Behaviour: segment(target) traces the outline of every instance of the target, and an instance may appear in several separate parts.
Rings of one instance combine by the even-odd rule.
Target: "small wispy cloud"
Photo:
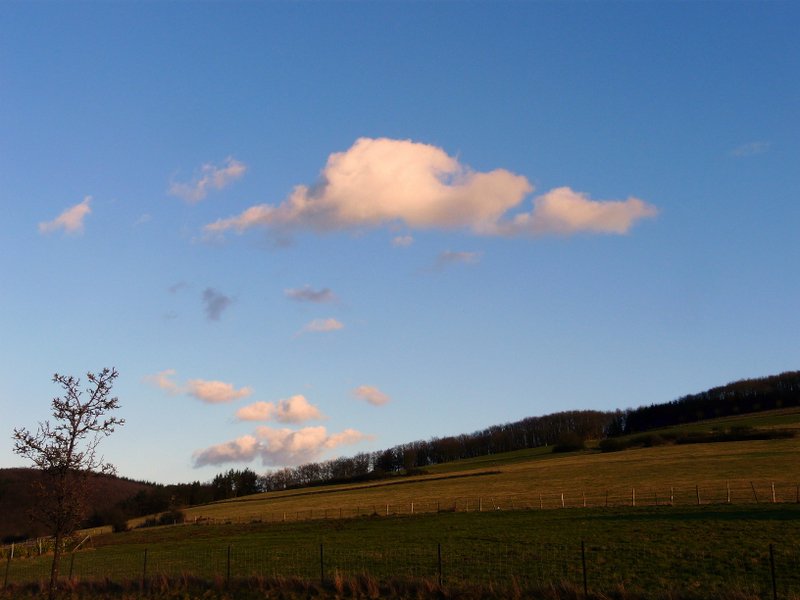
[[[70,234],[79,234],[83,232],[84,228],[84,220],[91,212],[90,204],[92,197],[87,195],[83,201],[67,209],[54,219],[50,221],[38,223],[38,227],[40,234],[48,234],[54,231],[61,229]]]
[[[391,243],[395,247],[407,247],[411,246],[414,242],[414,238],[410,235],[405,235],[401,236],[397,236],[393,238]]]
[[[307,421],[325,419],[318,407],[312,404],[302,395],[295,395],[287,399],[281,399],[277,403],[260,401],[241,408],[236,413],[236,419],[243,421],[268,421],[273,420],[284,423],[302,423]]]
[[[739,158],[748,157],[765,153],[771,148],[771,142],[765,141],[754,141],[752,142],[746,143],[736,147],[730,152],[731,156]]]
[[[477,264],[482,259],[482,252],[450,251],[444,251],[438,255],[434,267],[437,270],[442,270],[452,265],[462,264],[469,265]]]
[[[176,395],[183,392],[181,386],[171,379],[176,375],[175,369],[167,369],[153,375],[148,375],[144,377],[144,381],[165,391],[172,395]]]
[[[298,335],[304,333],[320,333],[336,331],[344,328],[344,324],[334,318],[328,318],[326,319],[315,319],[305,325],[298,333]]]
[[[170,294],[175,294],[184,290],[190,287],[189,283],[183,281],[179,281],[172,285],[167,288]]]
[[[328,303],[336,301],[337,297],[330,288],[315,289],[307,285],[301,288],[288,289],[284,290],[285,296],[290,299],[299,302],[324,303]]]
[[[234,301],[234,299],[212,288],[208,288],[203,291],[202,297],[205,308],[206,315],[209,320],[218,321],[223,313]]]
[[[185,394],[209,404],[218,404],[229,403],[239,399],[252,395],[252,388],[246,387],[236,388],[233,384],[215,380],[193,379],[182,385],[174,380],[176,373],[175,369],[166,369],[155,374],[144,376],[143,381],[173,395]]]
[[[387,404],[391,400],[388,395],[376,387],[367,385],[362,385],[353,390],[353,395],[357,398],[375,406],[381,406]]]
[[[252,392],[251,388],[247,387],[236,389],[233,384],[219,381],[195,379],[187,382],[186,393],[204,402],[212,404],[229,403],[235,400],[250,396]]]
[[[220,190],[243,176],[247,169],[246,165],[229,156],[220,167],[209,163],[202,165],[199,175],[189,182],[171,182],[168,191],[170,195],[179,197],[192,204],[199,202],[205,198],[211,189]]]

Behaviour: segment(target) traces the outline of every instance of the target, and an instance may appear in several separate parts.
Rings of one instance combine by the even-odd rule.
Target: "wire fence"
[[[205,515],[198,509],[190,511],[185,522],[192,524],[214,524],[260,522],[264,523],[353,518],[367,516],[409,516],[445,512],[482,512],[496,510],[543,510],[565,508],[684,506],[727,504],[743,505],[792,503],[800,504],[800,483],[781,481],[749,480],[724,480],[689,485],[635,486],[627,487],[551,490],[525,494],[498,493],[483,495],[410,499],[406,501],[381,502],[377,501],[345,506],[317,504],[303,507],[294,497],[290,506],[282,507],[280,496],[257,497],[210,505]],[[214,509],[226,512],[221,517]]]
[[[669,590],[677,594],[704,597],[738,591],[771,598],[800,597],[800,544],[771,545],[748,551],[725,548],[688,549],[666,545],[610,544],[589,540],[566,544],[546,544],[466,540],[462,543],[419,545],[390,545],[359,547],[324,544],[306,544],[266,549],[234,545],[206,546],[189,550],[178,547],[137,548],[110,546],[65,554],[59,567],[63,580],[136,583],[144,587],[158,578],[192,577],[227,583],[252,578],[294,577],[323,583],[341,577],[367,576],[377,580],[426,580],[454,586],[514,586],[529,589],[568,584],[587,593],[612,593],[619,589],[655,596]],[[51,556],[4,560],[3,585],[42,581],[49,577]]]

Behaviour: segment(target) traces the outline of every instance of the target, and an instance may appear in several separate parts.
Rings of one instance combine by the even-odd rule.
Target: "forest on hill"
[[[579,449],[588,439],[613,441],[623,436],[720,417],[800,406],[800,370],[762,378],[741,380],[677,399],[671,402],[613,411],[566,411],[492,426],[472,433],[416,441],[381,450],[275,470],[259,475],[250,469],[232,470],[218,474],[212,481],[165,485],[107,476],[95,477],[89,499],[90,511],[86,526],[109,524],[123,529],[127,520],[135,517],[166,512],[169,519],[183,507],[257,493],[310,486],[371,480],[421,473],[428,467],[447,462],[551,445],[555,451]],[[32,485],[39,476],[34,469],[0,469],[0,537],[4,542],[43,535],[42,527],[28,518],[27,509],[33,501]]]

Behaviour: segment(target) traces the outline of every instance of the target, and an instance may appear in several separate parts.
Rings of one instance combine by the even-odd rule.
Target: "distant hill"
[[[31,486],[41,474],[37,470],[24,468],[0,468],[0,540],[4,541],[48,535],[45,528],[29,518],[28,509],[36,503]],[[92,479],[89,499],[90,513],[106,511],[141,492],[151,492],[156,486],[151,484],[110,476],[98,476]]]

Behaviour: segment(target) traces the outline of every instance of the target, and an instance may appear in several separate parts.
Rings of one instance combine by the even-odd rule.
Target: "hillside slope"
[[[45,527],[29,518],[29,510],[35,503],[32,486],[40,475],[37,470],[21,468],[0,469],[0,540],[4,541],[46,535]],[[108,509],[141,491],[150,490],[153,486],[148,484],[110,476],[96,476],[92,481],[89,493],[88,504],[90,508],[89,513]]]

